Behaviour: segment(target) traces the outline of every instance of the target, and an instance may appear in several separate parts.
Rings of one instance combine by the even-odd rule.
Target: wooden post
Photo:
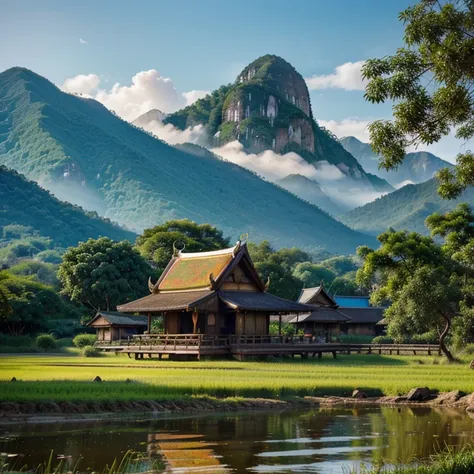
[[[152,318],[151,313],[148,313],[148,335],[152,334],[151,333],[151,324]]]
[[[197,309],[194,309],[193,313],[192,314],[193,330],[193,334],[195,334],[197,333],[197,329],[198,315]]]
[[[280,337],[282,334],[282,316],[283,315],[279,314],[279,328],[278,333]]]

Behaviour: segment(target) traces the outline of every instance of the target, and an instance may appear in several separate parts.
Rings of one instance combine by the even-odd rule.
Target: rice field
[[[474,374],[467,363],[447,365],[432,357],[383,356],[375,355],[341,355],[335,360],[331,359],[258,361],[241,362],[228,360],[181,362],[150,360],[137,361],[126,357],[108,354],[98,358],[86,358],[72,354],[0,356],[0,401],[120,401],[182,399],[193,396],[230,397],[257,397],[280,398],[295,396],[350,395],[356,387],[375,395],[380,394],[390,395],[405,394],[415,386],[426,386],[441,391],[460,390],[474,393]],[[92,383],[92,379],[98,375],[104,383]],[[9,382],[14,376],[18,382]]]

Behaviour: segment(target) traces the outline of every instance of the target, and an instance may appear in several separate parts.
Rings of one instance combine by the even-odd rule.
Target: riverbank
[[[276,410],[280,411],[308,409],[320,407],[397,406],[405,406],[450,409],[467,412],[474,419],[474,393],[468,395],[456,391],[436,394],[425,400],[410,401],[408,396],[390,396],[359,398],[331,396],[325,397],[294,397],[282,400],[259,398],[228,398],[220,399],[208,397],[189,397],[179,400],[158,401],[148,400],[129,402],[63,402],[45,401],[36,403],[28,402],[0,402],[0,424],[22,422],[47,422],[114,419],[116,421],[118,417],[160,417],[174,415],[189,415],[208,412],[233,412],[257,410],[261,411]]]

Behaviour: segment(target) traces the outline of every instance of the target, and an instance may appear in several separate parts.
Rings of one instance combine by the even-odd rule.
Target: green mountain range
[[[432,179],[437,171],[444,168],[453,168],[452,164],[428,152],[421,151],[407,154],[402,164],[395,170],[388,171],[378,168],[379,162],[379,157],[372,149],[371,144],[362,142],[355,137],[349,136],[341,139],[340,142],[347,151],[352,154],[367,171],[376,175],[386,180],[397,188],[402,183],[410,182],[415,183],[421,183]]]
[[[354,229],[377,235],[391,227],[397,230],[405,229],[425,234],[429,233],[424,224],[426,217],[435,212],[444,213],[454,208],[458,203],[465,202],[474,206],[474,189],[470,188],[464,192],[462,196],[456,200],[446,200],[441,198],[437,192],[438,182],[435,178],[423,183],[414,185],[407,185],[364,206],[355,209],[340,217],[339,220]]]
[[[139,230],[175,218],[186,218],[215,225],[234,238],[243,232],[249,232],[252,240],[268,239],[276,246],[297,246],[309,249],[322,247],[331,252],[344,253],[354,252],[357,245],[373,242],[372,238],[351,230],[322,211],[278,187],[261,179],[253,173],[208,153],[190,153],[186,150],[175,148],[122,120],[96,101],[64,93],[47,80],[27,69],[13,68],[0,74],[0,163],[15,169],[68,201],[82,204],[85,208],[98,210],[101,214],[133,229]]]
[[[58,200],[47,191],[18,173],[0,165],[0,235],[6,226],[18,225],[30,228],[38,235],[52,239],[56,246],[63,247],[74,246],[80,241],[105,236],[115,240],[135,240],[136,234],[121,228],[109,221],[100,217],[94,212],[87,212],[78,207]]]

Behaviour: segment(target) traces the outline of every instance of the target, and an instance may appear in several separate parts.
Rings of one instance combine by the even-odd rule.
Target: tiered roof
[[[246,243],[239,242],[233,247],[217,251],[190,253],[176,252],[156,284],[149,283],[149,287],[152,294],[138,300],[118,306],[119,311],[125,313],[161,312],[182,310],[189,311],[209,303],[211,299],[217,298],[228,307],[240,311],[262,311],[278,313],[298,313],[311,311],[313,308],[304,304],[279,298],[266,292],[266,286],[262,281],[257,273],[249,255]],[[238,265],[254,290],[230,290],[222,285]]]

